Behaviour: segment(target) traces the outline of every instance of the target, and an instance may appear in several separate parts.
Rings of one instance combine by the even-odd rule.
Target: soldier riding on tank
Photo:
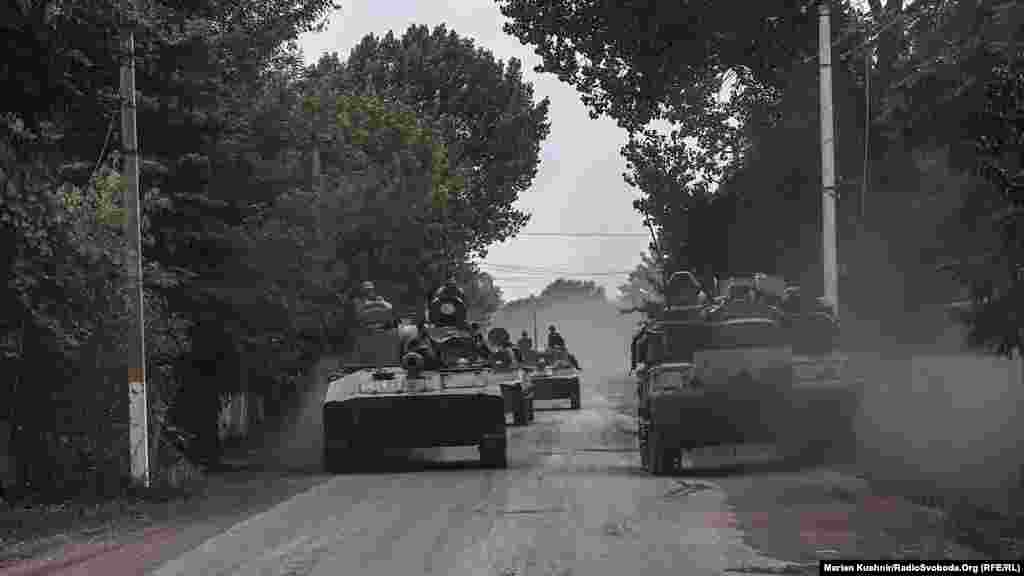
[[[362,326],[371,329],[386,329],[394,326],[396,321],[392,305],[382,297],[377,294],[374,283],[370,281],[364,281],[361,286],[361,295],[356,300],[357,315]]]

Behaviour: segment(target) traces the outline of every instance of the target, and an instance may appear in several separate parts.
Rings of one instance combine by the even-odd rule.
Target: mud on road
[[[305,475],[291,480],[298,493],[261,512],[178,526],[171,532],[153,532],[119,549],[48,574],[134,574],[151,571],[159,576],[205,574],[318,575],[570,575],[778,573],[817,573],[817,561],[822,558],[939,557],[971,558],[979,555],[950,541],[939,519],[907,501],[876,497],[863,481],[827,469],[794,470],[769,462],[727,472],[700,472],[673,478],[652,478],[640,470],[631,411],[623,408],[633,393],[626,377],[585,383],[583,410],[539,410],[534,425],[510,429],[510,467],[506,470],[485,470],[476,465],[476,449],[427,450],[383,468],[346,476]],[[137,571],[116,570],[131,561]]]

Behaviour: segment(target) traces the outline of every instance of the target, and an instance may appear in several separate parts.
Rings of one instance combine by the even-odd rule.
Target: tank
[[[355,471],[367,456],[382,450],[451,446],[477,446],[483,466],[501,468],[507,467],[507,440],[503,384],[518,375],[495,368],[492,360],[477,345],[466,321],[465,299],[455,285],[446,285],[431,297],[427,321],[417,324],[402,322],[384,328],[366,329],[356,335],[353,352],[330,382],[323,403],[323,461],[326,469],[333,473]]]
[[[776,443],[780,440],[788,410],[793,379],[792,353],[785,330],[774,307],[742,297],[746,287],[755,288],[754,278],[748,282],[732,279],[723,284],[727,293],[720,299],[708,299],[690,273],[675,273],[668,283],[664,309],[646,321],[635,335],[631,349],[631,363],[637,374],[638,413],[641,462],[648,471],[658,475],[671,473],[679,468],[684,451],[719,445]]]
[[[538,400],[568,400],[571,410],[579,410],[581,406],[580,372],[567,349],[559,348],[543,350],[537,354],[531,371],[530,377],[533,387],[534,398]]]

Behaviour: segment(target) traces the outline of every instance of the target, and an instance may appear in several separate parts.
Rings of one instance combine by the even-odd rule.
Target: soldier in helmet
[[[532,339],[528,335],[525,330],[521,332],[521,336],[518,341],[518,346],[521,351],[527,352],[532,351],[533,345]]]
[[[366,281],[361,284],[360,296],[356,301],[357,314],[363,326],[373,328],[385,328],[395,325],[394,311],[390,303],[376,293],[374,282]]]
[[[478,322],[471,322],[469,327],[477,353],[482,358],[488,358],[493,354],[493,350],[488,345]]]
[[[524,329],[517,343],[517,347],[521,359],[525,361],[530,360],[534,357],[533,342]]]
[[[554,325],[550,325],[547,343],[549,349],[559,348],[564,349],[566,345],[565,341],[561,334],[559,333]]]

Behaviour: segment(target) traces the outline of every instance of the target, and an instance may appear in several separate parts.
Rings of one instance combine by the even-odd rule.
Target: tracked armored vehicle
[[[839,326],[815,307],[811,312],[785,312],[785,283],[760,273],[724,281],[722,294],[708,303],[699,300],[700,285],[690,273],[675,273],[669,281],[665,310],[644,322],[632,345],[632,365],[637,369],[641,459],[644,467],[654,474],[666,474],[677,470],[684,452],[719,445],[772,444],[783,457],[820,459],[850,440],[857,401],[857,384],[843,371],[844,360],[831,345]],[[828,341],[827,350],[805,351],[799,343],[807,340],[808,323],[816,325],[814,338]]]
[[[533,394],[536,400],[569,400],[571,410],[580,410],[581,403],[580,371],[571,357],[569,352],[563,348],[552,348],[538,354],[530,375],[534,390]]]
[[[667,474],[679,469],[684,452],[712,446],[725,445],[775,443],[787,412],[786,406],[793,378],[792,355],[785,332],[773,308],[729,295],[716,301],[706,299],[696,278],[690,272],[677,272],[669,279],[664,310],[645,323],[634,339],[631,363],[638,376],[638,408],[641,460],[644,467],[653,474]]]
[[[420,324],[400,323],[361,334],[356,341],[356,349],[350,360],[330,383],[323,404],[323,459],[325,467],[332,472],[355,471],[366,458],[381,450],[445,446],[475,445],[479,448],[481,463],[489,467],[503,468],[507,466],[505,404],[501,383],[515,376],[494,369],[491,360],[478,346],[466,322],[465,300],[460,290],[451,283],[439,289],[430,302],[428,321]]]

